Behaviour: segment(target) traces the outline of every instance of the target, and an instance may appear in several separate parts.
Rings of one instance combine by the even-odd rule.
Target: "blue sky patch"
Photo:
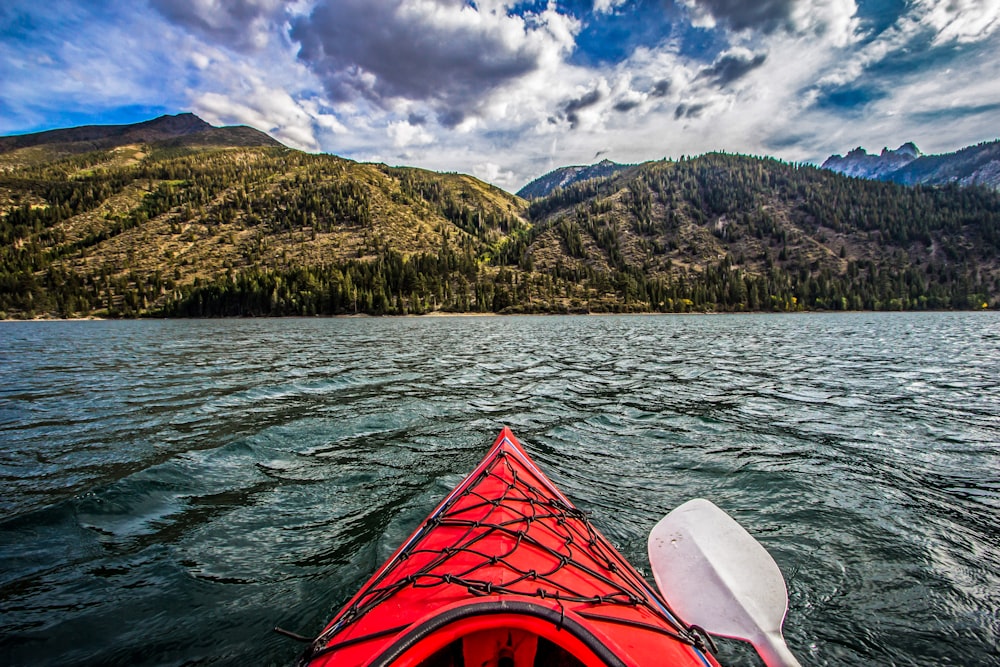
[[[583,28],[576,41],[577,47],[570,62],[583,66],[597,66],[622,62],[640,47],[654,48],[677,36],[675,28],[680,18],[680,12],[670,4],[657,0],[637,0],[618,10],[606,13],[597,13],[589,11],[582,16]]]
[[[852,113],[856,113],[872,102],[885,98],[887,94],[883,91],[868,87],[839,87],[834,89],[823,91],[816,101],[816,106],[821,109],[842,111]]]

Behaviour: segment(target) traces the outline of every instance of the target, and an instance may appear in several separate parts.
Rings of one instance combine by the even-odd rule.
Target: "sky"
[[[189,111],[215,125],[245,124],[267,132],[290,147],[368,161],[469,173],[512,192],[553,168],[609,160],[628,163],[722,151],[817,163],[860,146],[874,152],[912,141],[926,153],[940,153],[1000,137],[1000,0],[3,0],[0,4],[0,136],[87,124],[121,124]]]

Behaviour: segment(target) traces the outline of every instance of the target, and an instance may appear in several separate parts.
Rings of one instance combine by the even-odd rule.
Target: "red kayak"
[[[706,650],[700,635],[677,619],[660,595],[535,465],[506,426],[485,458],[469,476],[453,490],[381,568],[364,585],[313,642],[299,663],[313,667],[329,665],[454,667],[531,667],[545,665],[576,667],[719,665]]]

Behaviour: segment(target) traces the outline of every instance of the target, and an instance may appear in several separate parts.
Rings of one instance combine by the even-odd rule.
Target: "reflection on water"
[[[792,602],[785,635],[806,664],[995,665],[1000,628],[1000,561],[995,542],[1000,530],[1000,321],[992,313],[775,316],[563,317],[0,323],[0,601],[0,664],[290,664],[299,647],[270,631],[273,624],[313,634],[484,453],[503,423],[510,426],[549,475],[642,570],[647,533],[664,512],[692,497],[708,497],[736,517],[769,548],[787,577]],[[741,647],[726,642],[722,657],[731,664],[755,664]]]

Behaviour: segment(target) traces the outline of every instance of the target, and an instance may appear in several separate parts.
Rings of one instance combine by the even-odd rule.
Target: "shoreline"
[[[849,310],[842,311],[824,310],[780,311],[708,311],[674,312],[645,311],[631,312],[587,312],[573,313],[551,312],[525,313],[463,312],[436,311],[423,314],[409,314],[401,315],[391,314],[375,315],[362,313],[352,314],[322,315],[240,316],[179,317],[146,317],[118,318],[94,316],[78,317],[68,317],[0,318],[0,323],[17,322],[55,322],[154,321],[270,320],[287,319],[439,319],[462,318],[533,317],[622,316],[710,316],[753,315],[816,315],[878,313],[959,313],[993,312],[997,309],[964,309],[960,310]]]

